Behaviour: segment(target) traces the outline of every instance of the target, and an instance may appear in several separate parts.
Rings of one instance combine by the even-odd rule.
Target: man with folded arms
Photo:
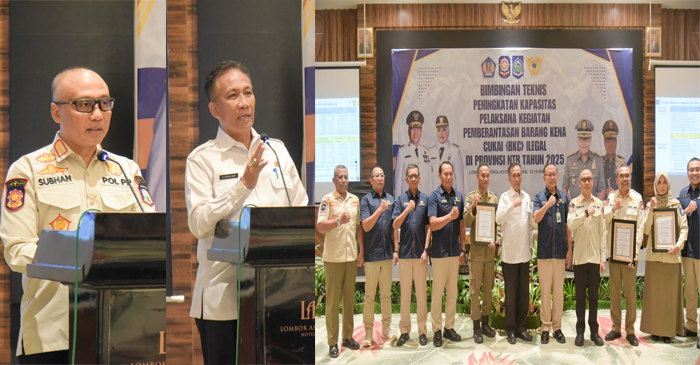
[[[465,226],[470,224],[470,252],[469,256],[470,266],[471,320],[473,320],[474,332],[474,342],[483,344],[483,335],[491,338],[495,337],[495,332],[489,325],[489,314],[491,310],[492,298],[492,289],[494,280],[495,253],[499,238],[487,245],[474,244],[476,231],[476,207],[479,202],[498,204],[498,199],[496,194],[488,190],[490,179],[490,170],[488,164],[480,164],[477,169],[477,176],[478,188],[467,195],[464,214]],[[479,309],[479,295],[483,286],[483,303]],[[500,235],[500,227],[498,227],[498,235]]]
[[[532,203],[528,194],[521,190],[522,175],[520,163],[511,163],[508,169],[508,179],[512,188],[502,194],[499,200],[496,215],[496,223],[501,225],[503,246],[502,251],[502,264],[505,283],[505,297],[506,313],[505,324],[508,343],[516,344],[516,337],[526,341],[531,341],[533,337],[526,332],[526,321],[529,308],[529,263],[532,255],[533,235],[532,228],[534,224],[532,212]]]
[[[405,180],[410,188],[398,196],[393,210],[394,248],[398,252],[401,294],[401,318],[399,324],[400,336],[397,342],[397,346],[403,346],[410,337],[411,326],[410,311],[412,280],[415,284],[417,320],[420,346],[425,346],[427,342],[427,300],[427,261],[430,231],[427,212],[428,196],[424,193],[418,190],[420,179],[420,172],[418,166],[414,164],[408,164]],[[398,235],[396,231],[400,228],[400,238],[397,242]]]
[[[613,324],[612,330],[605,337],[605,341],[611,341],[621,337],[621,303],[622,285],[624,285],[626,304],[626,338],[631,345],[638,346],[638,340],[635,335],[634,324],[636,320],[636,276],[637,268],[635,264],[622,264],[610,261],[610,288],[611,306],[610,310]],[[643,235],[641,230],[644,213],[643,197],[631,188],[631,175],[628,166],[619,166],[617,170],[616,183],[619,189],[610,193],[605,204],[604,213],[607,230],[607,247],[611,247],[612,231],[612,220],[617,219],[633,221],[637,221],[636,253],[640,251]],[[633,260],[637,261],[637,253]]]
[[[384,191],[385,176],[383,170],[377,166],[370,171],[370,183],[373,189],[362,198],[360,205],[360,214],[361,224],[364,231],[364,245],[360,247],[360,252],[364,252],[365,272],[366,279],[363,318],[366,336],[363,345],[365,347],[371,347],[372,341],[374,318],[374,307],[377,285],[379,285],[381,296],[382,328],[381,343],[395,340],[395,336],[391,335],[390,329],[391,319],[391,296],[392,274],[392,260],[395,265],[398,261],[398,253],[394,252],[393,238],[392,217],[394,198]]]
[[[605,344],[598,334],[599,325],[597,321],[598,289],[600,274],[604,272],[606,267],[606,228],[602,202],[596,197],[592,195],[593,176],[590,170],[584,169],[579,176],[581,195],[573,199],[569,205],[567,224],[569,228],[573,233],[575,241],[574,264],[574,278],[576,290],[576,313],[577,317],[575,345],[580,347],[584,344],[586,297],[586,289],[588,289],[589,304],[589,327],[591,332],[590,339],[598,346]]]
[[[466,238],[463,218],[461,213],[464,209],[464,200],[461,193],[453,188],[453,165],[448,161],[443,161],[439,167],[440,186],[432,192],[429,198],[428,214],[432,236],[432,247],[429,253],[432,259],[433,275],[433,282],[431,304],[431,314],[434,334],[433,343],[435,347],[442,347],[442,336],[440,331],[442,327],[442,305],[443,291],[446,290],[445,309],[445,320],[444,337],[458,343],[461,339],[454,329],[456,311],[457,289],[459,265],[464,264],[466,257],[465,242]]]
[[[320,205],[316,227],[319,233],[325,234],[323,255],[322,259],[325,265],[326,275],[327,308],[326,313],[326,324],[330,357],[335,358],[339,357],[338,344],[338,322],[339,304],[341,292],[343,297],[343,311],[342,346],[355,350],[360,348],[359,343],[352,338],[354,328],[353,321],[354,296],[357,267],[362,266],[364,253],[360,251],[358,256],[356,238],[360,243],[361,248],[363,238],[362,229],[360,224],[359,199],[347,191],[349,181],[347,169],[344,165],[338,165],[334,170],[333,182],[336,190],[324,196]]]
[[[558,170],[555,164],[549,163],[543,168],[543,178],[546,185],[545,189],[536,194],[533,201],[534,211],[534,220],[538,225],[538,242],[537,259],[540,283],[540,290],[542,301],[540,316],[542,321],[541,344],[548,344],[550,328],[554,330],[554,336],[558,343],[565,343],[566,339],[561,330],[563,309],[563,290],[565,265],[570,267],[572,259],[572,242],[571,233],[566,225],[567,219],[567,209],[569,202],[567,195],[561,190],[557,189],[558,175]],[[553,294],[553,309],[551,303],[550,294]]]

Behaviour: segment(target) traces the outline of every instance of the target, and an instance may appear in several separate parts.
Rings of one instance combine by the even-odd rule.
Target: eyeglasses
[[[591,177],[585,177],[580,179],[581,182],[592,182],[593,178]]]
[[[420,175],[407,175],[406,177],[410,180],[416,180],[420,178]]]
[[[700,167],[695,167],[697,168],[688,168],[688,170],[687,170],[689,173],[694,172],[700,172]]]
[[[85,113],[92,113],[96,105],[99,105],[100,110],[104,112],[112,111],[115,99],[110,97],[110,98],[93,99],[89,98],[85,98],[74,101],[68,102],[61,102],[53,101],[52,103],[59,105],[73,104],[78,112]]]
[[[558,174],[546,174],[544,175],[548,178],[552,178],[558,176]]]
[[[381,173],[379,173],[372,176],[374,178],[380,179],[385,177],[385,174]]]

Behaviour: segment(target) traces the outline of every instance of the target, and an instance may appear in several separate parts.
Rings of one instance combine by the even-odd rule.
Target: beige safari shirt
[[[356,196],[348,192],[344,200],[337,191],[325,195],[322,199],[318,215],[317,223],[330,219],[334,219],[339,218],[341,213],[346,212],[350,212],[350,219],[348,223],[339,226],[333,229],[325,235],[322,262],[345,262],[356,261],[358,255],[356,239],[357,231],[357,227],[360,223],[359,200]]]
[[[628,220],[637,222],[636,245],[636,253],[638,256],[643,240],[643,226],[644,210],[643,199],[641,195],[632,189],[630,189],[627,195],[623,199],[620,195],[619,189],[610,193],[605,203],[604,214],[607,232],[606,237],[607,248],[612,249],[612,220],[617,219]],[[612,209],[617,199],[622,199],[621,204],[621,209],[613,213]],[[608,251],[608,259],[611,253]]]
[[[687,217],[683,214],[680,213],[681,205],[680,203],[670,206],[662,206],[659,204],[654,208],[675,208],[676,212],[677,232],[678,232],[677,241],[675,245],[679,248],[679,252],[673,255],[663,252],[653,252],[652,248],[653,246],[654,235],[652,231],[653,223],[653,214],[649,214],[649,203],[647,203],[647,210],[645,211],[644,224],[643,223],[644,234],[649,236],[647,246],[647,250],[646,261],[658,262],[676,264],[681,262],[681,256],[680,251],[682,250],[687,239],[688,232]]]
[[[476,231],[475,224],[476,223],[475,216],[472,209],[475,194],[481,194],[478,189],[469,193],[466,198],[464,214],[463,217],[465,226],[470,226],[470,239],[467,244],[470,244],[469,261],[482,262],[487,262],[494,261],[495,253],[496,248],[492,249],[486,245],[474,244]],[[496,204],[498,204],[498,198],[496,194],[488,190],[486,199],[482,196],[481,202]],[[497,239],[500,245],[501,228],[500,225],[496,225]]]
[[[289,206],[280,170],[284,173],[292,206],[304,206],[308,204],[308,197],[290,155],[281,141],[273,139],[269,140],[279,157],[281,166],[279,166],[271,149],[266,145],[262,158],[269,162],[260,172],[257,184],[253,189],[247,189],[240,180],[243,175],[249,157],[254,153],[260,138],[255,130],[251,129],[252,139],[249,150],[244,144],[233,139],[219,127],[217,136],[194,149],[187,158],[185,182],[185,190],[188,218],[188,226],[192,234],[198,239],[197,248],[198,269],[193,294],[190,316],[208,320],[234,320],[238,319],[237,296],[237,267],[227,262],[213,261],[207,259],[207,251],[211,248],[217,221],[238,221],[242,209],[248,204],[267,207],[280,206]]]
[[[4,244],[4,258],[12,270],[22,274],[23,295],[21,301],[21,325],[16,355],[22,355],[22,345],[26,355],[69,349],[69,288],[57,282],[30,278],[26,275],[27,265],[33,262],[39,236],[42,229],[76,231],[79,218],[84,211],[92,208],[107,212],[140,212],[140,208],[128,186],[126,178],[130,179],[145,211],[155,212],[154,204],[146,187],[137,164],[129,159],[113,154],[109,156],[121,164],[127,176],[123,175],[116,164],[99,161],[95,155],[86,168],[82,158],[73,152],[57,133],[54,143],[22,157],[9,167],[3,194],[4,206],[1,210],[0,237]],[[98,144],[97,151],[102,149]]]
[[[607,259],[607,247],[605,219],[603,215],[603,204],[599,199],[592,195],[590,199],[586,199],[581,195],[571,200],[567,221],[568,228],[573,232],[574,247],[573,264],[578,265],[589,263],[599,264]],[[588,208],[592,203],[596,211],[590,217],[586,217],[585,212]]]

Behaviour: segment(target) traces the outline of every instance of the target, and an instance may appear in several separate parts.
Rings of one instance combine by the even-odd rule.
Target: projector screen
[[[346,166],[348,170],[349,182],[360,181],[360,148],[359,67],[345,68],[322,68],[317,66],[315,72],[315,202],[320,202],[324,195],[335,190],[332,180],[335,166],[340,165]]]
[[[664,66],[656,65],[655,70],[655,172],[664,171],[669,174],[672,194],[677,197],[681,189],[689,184],[687,173],[687,163],[691,158],[696,157],[700,158],[700,66]]]

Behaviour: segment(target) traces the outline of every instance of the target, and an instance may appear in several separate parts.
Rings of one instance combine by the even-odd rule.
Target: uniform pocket
[[[67,192],[63,191],[53,191],[49,190],[47,191],[37,191],[37,196],[39,201],[43,204],[48,205],[52,207],[52,209],[65,210],[69,210],[80,206],[81,200],[80,195],[76,193]]]
[[[105,206],[110,209],[104,209],[105,211],[114,212],[121,212],[119,211],[128,212],[134,210],[136,203],[137,205],[134,195],[129,191],[122,191],[118,192],[114,192],[106,193],[101,194],[102,201]]]

